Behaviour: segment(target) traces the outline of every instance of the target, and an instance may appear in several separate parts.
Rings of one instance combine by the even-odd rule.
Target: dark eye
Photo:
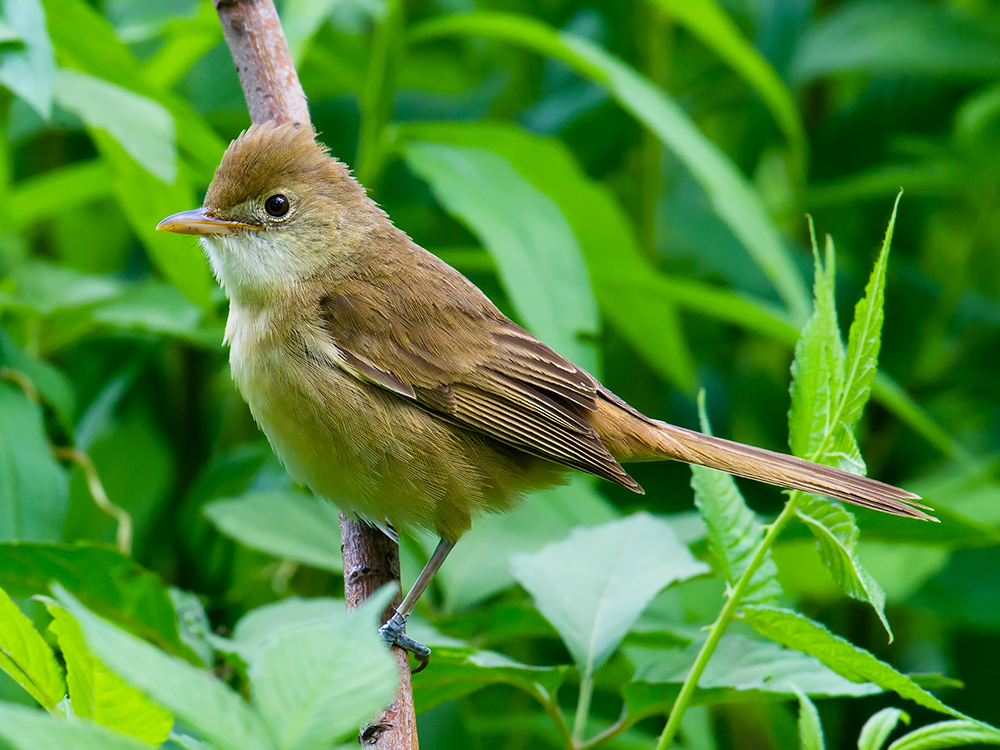
[[[290,202],[283,194],[276,194],[269,197],[264,204],[265,210],[271,217],[281,217],[288,213]]]

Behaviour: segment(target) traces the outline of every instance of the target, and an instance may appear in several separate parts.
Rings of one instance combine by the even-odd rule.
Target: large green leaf
[[[31,356],[18,347],[4,329],[0,327],[0,367],[19,372],[27,376],[44,400],[51,405],[64,429],[71,432],[75,405],[75,395],[73,387],[67,376],[46,361]]]
[[[51,582],[58,582],[86,605],[172,653],[193,658],[193,654],[182,642],[178,634],[175,612],[165,587],[157,576],[144,569],[116,550],[102,546],[16,543],[0,545],[0,586],[15,596],[29,596],[48,593]]]
[[[281,631],[265,642],[249,667],[253,704],[257,707],[276,740],[279,750],[322,750],[335,741],[356,733],[359,726],[370,720],[392,700],[398,680],[397,667],[368,616],[341,610],[320,621]]]
[[[502,155],[536,188],[555,201],[573,230],[585,258],[598,302],[604,315],[649,362],[680,388],[689,391],[694,387],[694,364],[671,296],[659,290],[654,294],[637,294],[631,289],[624,293],[615,282],[624,275],[650,279],[664,277],[641,255],[631,222],[610,190],[585,175],[569,151],[558,140],[540,137],[512,126],[498,123],[420,123],[400,126],[400,135],[407,140],[440,142],[485,148]]]
[[[173,724],[173,718],[169,712],[153,703],[139,691],[124,682],[88,652],[79,625],[68,612],[54,603],[48,603],[48,609],[53,619],[50,629],[57,637],[60,650],[67,669],[66,683],[74,716],[88,719],[121,733],[140,740],[153,747],[158,747],[166,741]]]
[[[27,102],[42,118],[51,117],[56,64],[53,48],[46,26],[45,12],[40,0],[5,0],[2,7],[2,19],[8,30],[8,36],[18,40],[19,44],[0,50],[0,82]]]
[[[592,482],[582,475],[575,475],[569,484],[533,494],[524,504],[507,513],[486,515],[478,519],[471,530],[462,538],[435,579],[442,589],[445,610],[451,612],[460,611],[513,585],[515,581],[510,570],[510,556],[516,553],[536,551],[548,543],[564,538],[573,527],[597,525],[615,519],[616,513],[612,506],[594,490]]]
[[[540,695],[554,696],[566,678],[569,668],[565,666],[546,667],[523,664],[498,653],[462,647],[435,645],[433,649],[434,668],[424,670],[413,678],[414,699],[417,710],[421,713],[447,701],[452,701],[486,687],[499,683],[511,685],[536,697]]]
[[[66,684],[61,670],[51,649],[34,627],[32,623],[20,610],[4,590],[0,587],[0,669],[20,685],[44,708],[54,711],[66,692]]]
[[[178,171],[175,127],[172,116],[161,104],[117,85],[78,71],[65,69],[60,70],[56,78],[55,99],[60,106],[78,115],[88,127],[107,132],[136,162],[162,181],[171,184],[176,180]]]
[[[849,696],[856,697],[875,694],[882,691],[877,685],[846,679],[813,657],[769,642],[753,640],[737,635],[724,635],[699,681],[692,703],[698,705],[760,699],[789,699],[799,691],[817,697]],[[664,650],[630,647],[626,649],[631,660],[638,663],[634,681],[625,687],[624,696],[631,712],[643,715],[659,711],[669,711],[702,645],[699,641],[684,648]]]
[[[10,205],[5,218],[10,229],[19,230],[91,202],[109,196],[112,190],[111,175],[103,161],[96,159],[66,165],[20,181],[12,186],[8,199]]]
[[[596,370],[596,356],[593,348],[581,339],[595,336],[598,328],[598,315],[590,280],[579,243],[556,203],[533,186],[501,155],[483,148],[427,142],[410,142],[403,148],[408,165],[430,184],[441,203],[476,234],[493,256],[502,280],[518,314],[533,332],[562,355],[590,370]]]
[[[203,512],[221,532],[247,546],[284,559],[288,559],[335,572],[343,571],[343,562],[340,550],[339,512],[332,504],[316,497],[293,492],[250,493],[239,497],[214,500],[204,506]]]
[[[561,33],[533,19],[518,15],[480,12],[436,18],[415,27],[411,35],[416,40],[458,35],[491,37],[528,48],[566,63],[578,73],[604,87],[625,109],[654,133],[688,169],[708,195],[713,207],[768,277],[796,320],[804,320],[808,311],[808,301],[804,286],[793,262],[759,196],[730,160],[702,134],[679,105],[635,70],[587,40],[573,34]]]
[[[73,722],[47,715],[39,711],[0,702],[0,737],[14,750],[47,750],[51,749],[68,750],[149,750],[149,745],[83,720]]]
[[[710,546],[728,584],[734,586],[745,571],[764,535],[764,529],[756,515],[747,505],[733,477],[723,472],[691,464],[692,477],[691,482],[695,495],[695,503],[707,527]],[[777,579],[777,568],[768,549],[763,560],[753,574],[741,601],[745,603],[771,603],[781,596],[781,587]],[[702,433],[712,434],[705,406],[704,391],[699,394],[698,405]]]
[[[177,718],[193,728],[219,750],[274,750],[274,745],[259,715],[238,695],[212,675],[166,653],[103,620],[85,607],[61,586],[55,583],[53,590],[57,600],[78,622],[92,653],[125,681],[135,686],[157,703],[171,710]]]
[[[670,584],[708,572],[708,566],[696,560],[678,539],[672,527],[664,521],[646,513],[639,513],[589,529],[576,529],[563,541],[550,544],[533,554],[520,554],[511,556],[511,568],[514,576],[534,598],[537,607],[558,631],[578,666],[585,674],[592,675],[616,649],[638,617],[657,593]]]
[[[963,718],[962,714],[944,704],[934,696],[920,687],[911,679],[875,657],[868,652],[833,634],[822,625],[796,612],[785,609],[761,606],[749,606],[744,609],[742,618],[760,634],[787,647],[813,655],[831,669],[854,682],[872,682],[887,690],[895,691],[902,697],[912,700],[925,708]]]
[[[649,0],[652,4],[661,8],[721,58],[756,91],[773,115],[800,164],[804,164],[807,146],[805,131],[796,102],[790,91],[769,62],[755,49],[716,0]]]
[[[1000,70],[1000,40],[989,22],[976,18],[966,7],[904,0],[862,0],[838,7],[813,26],[800,42],[791,65],[791,77],[799,83],[834,74],[860,72],[876,75],[915,75],[993,78]]]
[[[39,404],[32,401],[16,385],[0,380],[0,493],[0,541],[56,541],[62,539],[62,528],[67,505],[68,487],[66,472],[55,459],[45,430],[42,410]],[[0,561],[0,578],[7,567]]]

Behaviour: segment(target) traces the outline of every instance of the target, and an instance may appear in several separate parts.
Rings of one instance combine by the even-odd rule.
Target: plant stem
[[[533,695],[541,704],[553,720],[563,745],[564,750],[576,750],[577,744],[574,740],[556,698],[547,691],[542,685],[535,683]]]
[[[383,129],[390,116],[394,89],[393,82],[396,54],[395,45],[402,36],[404,0],[389,0],[383,17],[379,19],[373,34],[371,54],[365,87],[361,100],[361,121],[356,166],[360,183],[371,189],[380,175],[385,156],[382,143]]]
[[[794,510],[799,494],[794,492],[775,521],[767,527],[767,531],[716,620],[711,627],[708,637],[702,647],[689,673],[673,706],[667,723],[656,746],[656,750],[667,750],[671,745],[680,726],[681,721],[701,677],[723,634],[733,618],[741,600],[749,586],[755,572],[763,562],[767,552],[790,519],[794,516]]]
[[[576,712],[574,720],[573,735],[574,744],[578,744],[582,743],[589,714],[594,685],[592,670],[589,664],[582,675],[581,679]]]

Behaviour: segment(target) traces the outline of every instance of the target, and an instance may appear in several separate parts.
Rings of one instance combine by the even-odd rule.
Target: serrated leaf
[[[825,750],[825,742],[819,714],[815,706],[805,693],[799,691],[798,695],[800,707],[798,722],[798,726],[801,750]]]
[[[91,544],[68,545],[16,543],[0,545],[0,585],[15,596],[48,595],[52,581],[59,582],[88,607],[99,612],[172,653],[188,658],[196,658],[179,637],[175,612],[165,586],[156,575],[144,569],[115,549]]]
[[[728,584],[734,586],[747,567],[764,535],[764,530],[756,515],[747,505],[733,477],[725,473],[691,464],[692,486],[695,493],[695,503],[705,521],[710,546]],[[763,561],[754,573],[741,601],[745,603],[769,603],[775,601],[782,593],[777,577],[777,568],[768,549]],[[702,433],[712,434],[705,406],[705,396],[703,390],[697,399]]]
[[[171,710],[175,716],[193,728],[219,750],[275,750],[261,717],[237,694],[210,674],[168,654],[105,621],[85,607],[59,584],[53,584],[53,593],[56,599],[78,622],[91,652],[125,681],[135,686],[157,703]]]
[[[901,721],[908,725],[910,721],[909,715],[900,709],[890,707],[881,710],[869,718],[861,730],[858,741],[858,750],[881,750],[885,742]]]
[[[791,610],[761,606],[749,606],[744,609],[742,617],[754,630],[777,643],[812,655],[839,674],[855,682],[872,682],[932,710],[964,718],[961,713],[947,706],[934,696],[921,688],[910,678],[878,659],[868,652],[833,634],[821,624]]]
[[[871,683],[856,683],[838,674],[814,657],[767,641],[753,640],[741,635],[724,635],[700,679],[692,701],[692,705],[700,705],[762,699],[785,700],[796,695],[796,691],[819,697],[860,697],[881,692],[881,688]],[[625,653],[636,666],[635,681],[625,687],[624,695],[631,712],[643,714],[669,710],[704,643],[700,640],[684,648],[656,649],[628,647]]]
[[[849,335],[845,368],[845,381],[836,416],[849,431],[853,431],[870,396],[872,384],[876,375],[884,315],[885,288],[888,260],[899,203],[902,196],[901,191],[895,202],[879,255],[866,287],[864,297],[857,303]]]
[[[340,611],[319,622],[282,631],[265,642],[250,665],[251,699],[276,739],[279,750],[317,750],[357,732],[357,727],[372,719],[392,699],[399,679],[395,662],[380,639],[372,621],[366,616]]]
[[[322,569],[337,572],[343,571],[343,562],[340,550],[340,531],[338,510],[330,503],[317,497],[294,492],[271,492],[267,493],[252,493],[238,497],[214,500],[204,506],[203,513],[223,534],[247,546],[284,559],[289,559]]]
[[[533,596],[537,607],[559,633],[580,669],[586,674],[593,674],[608,658],[655,595],[669,584],[707,572],[708,566],[696,560],[679,540],[670,524],[647,513],[638,513],[626,518],[588,529],[575,529],[565,540],[548,545],[535,554],[511,555],[511,569],[515,578]]]
[[[0,588],[0,668],[29,693],[40,705],[49,710],[54,710],[67,692],[62,672],[51,649],[28,618],[24,615],[4,590]]]
[[[0,702],[0,737],[14,750],[110,750],[149,750],[149,746],[136,740],[83,720],[73,722],[47,715],[39,711]]]
[[[166,741],[173,725],[173,717],[168,711],[149,700],[142,692],[127,684],[87,651],[79,624],[68,612],[54,603],[48,603],[48,611],[54,617],[49,629],[56,635],[67,669],[67,683],[74,716],[91,719],[96,723],[137,739],[153,747],[158,747]]]
[[[891,744],[888,750],[940,750],[971,745],[1000,745],[1000,731],[987,724],[970,720],[958,720],[941,722],[925,726],[908,733]]]

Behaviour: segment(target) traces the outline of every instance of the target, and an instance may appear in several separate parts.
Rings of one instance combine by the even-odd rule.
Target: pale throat
[[[219,234],[204,236],[199,240],[211,264],[214,274],[230,299],[243,305],[254,305],[265,303],[289,288],[309,272],[303,252],[287,233],[275,231],[269,232],[257,232],[247,231],[228,235]]]

